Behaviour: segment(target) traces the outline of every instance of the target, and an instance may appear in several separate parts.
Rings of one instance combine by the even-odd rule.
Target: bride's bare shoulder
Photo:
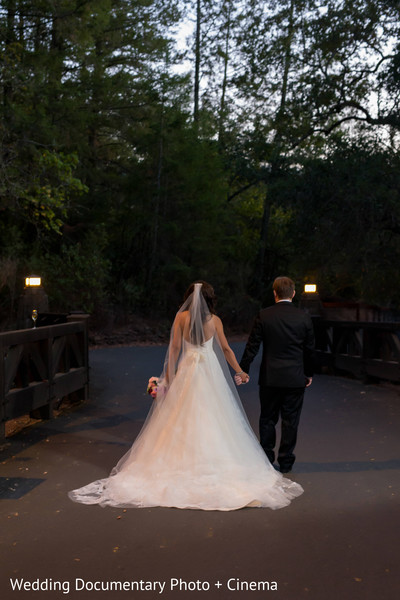
[[[176,321],[180,324],[182,324],[186,322],[186,321],[189,317],[189,311],[182,311],[176,315]]]
[[[212,322],[217,329],[217,327],[219,328],[223,327],[221,319],[216,315],[214,313],[212,316]]]

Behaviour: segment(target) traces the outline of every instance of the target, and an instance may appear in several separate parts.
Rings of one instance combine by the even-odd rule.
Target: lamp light
[[[316,284],[305,284],[304,287],[304,292],[307,293],[315,293],[317,292],[317,288]]]
[[[37,287],[41,286],[41,279],[40,277],[32,276],[30,277],[26,277],[25,280],[25,287]]]

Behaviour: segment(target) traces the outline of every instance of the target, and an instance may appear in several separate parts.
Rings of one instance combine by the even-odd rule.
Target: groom
[[[293,281],[287,277],[277,277],[272,285],[276,305],[261,310],[253,325],[240,365],[243,370],[248,374],[250,365],[257,354],[261,343],[263,347],[262,359],[259,376],[259,390],[261,409],[259,425],[260,429],[260,442],[271,463],[275,461],[276,427],[280,415],[282,420],[281,437],[277,459],[282,473],[290,472],[295,460],[294,450],[297,439],[297,433],[302,407],[305,388],[311,385],[313,372],[314,335],[312,322],[308,314],[292,305],[292,300],[295,294],[295,286]]]

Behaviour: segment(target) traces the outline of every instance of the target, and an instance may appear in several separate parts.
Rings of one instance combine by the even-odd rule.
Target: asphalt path
[[[67,496],[68,491],[105,476],[128,449],[143,424],[150,404],[145,389],[149,376],[160,374],[165,347],[124,347],[90,351],[91,376],[90,401],[54,420],[37,424],[8,439],[2,450],[0,479],[1,557],[0,599],[4,600],[113,599],[172,599],[201,598],[209,600],[272,598],[276,600],[397,600],[400,596],[399,542],[400,522],[400,397],[396,387],[370,385],[344,378],[318,375],[306,395],[296,453],[298,458],[290,477],[301,484],[306,492],[282,510],[248,508],[230,512],[166,509],[122,509],[74,504]],[[251,424],[257,432],[258,404],[255,363],[250,383],[239,390]],[[243,344],[232,344],[239,357]],[[113,585],[114,591],[95,590]]]

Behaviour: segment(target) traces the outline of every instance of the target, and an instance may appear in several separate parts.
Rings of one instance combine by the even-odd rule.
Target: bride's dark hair
[[[211,314],[215,314],[216,298],[213,287],[207,282],[202,280],[198,280],[193,282],[186,291],[184,295],[184,303],[189,296],[193,293],[195,284],[200,283],[202,284],[201,291],[204,299],[206,303]]]

